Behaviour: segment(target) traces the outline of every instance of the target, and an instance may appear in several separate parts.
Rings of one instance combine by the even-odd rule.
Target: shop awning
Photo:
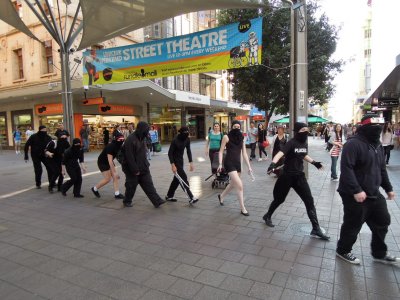
[[[318,116],[316,116],[309,114],[308,117],[308,123],[324,123],[329,122],[329,120]],[[285,117],[274,121],[274,123],[289,123],[289,116],[287,116]]]

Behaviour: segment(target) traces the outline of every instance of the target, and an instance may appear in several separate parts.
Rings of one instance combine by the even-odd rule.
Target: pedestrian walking
[[[277,127],[277,134],[273,136],[272,142],[271,157],[274,158],[278,152],[282,151],[287,141],[287,136],[285,133],[284,127],[280,125],[280,126]],[[284,163],[284,157],[281,157],[276,164],[274,172],[276,175],[278,178],[281,172],[281,167]]]
[[[132,207],[132,201],[138,184],[139,184],[156,209],[157,208],[166,202],[160,197],[155,188],[152,179],[149,168],[150,164],[146,158],[147,153],[146,142],[145,140],[149,132],[149,125],[145,122],[142,121],[137,124],[137,128],[133,134],[129,135],[121,149],[124,157],[124,161],[122,164],[122,169],[126,176],[125,187],[125,198],[123,201],[124,207]]]
[[[224,135],[222,141],[219,153],[219,166],[217,172],[221,172],[224,167],[225,172],[229,174],[230,181],[223,192],[217,196],[221,206],[223,206],[225,198],[232,189],[235,189],[237,194],[241,210],[241,214],[245,216],[249,216],[249,213],[245,207],[243,193],[243,184],[240,177],[242,169],[241,168],[241,158],[242,156],[248,168],[249,175],[253,173],[247,154],[243,135],[241,131],[241,126],[240,122],[236,120],[232,122],[231,129],[228,135]],[[226,146],[226,156],[223,162],[223,154]]]
[[[389,200],[394,200],[395,195],[386,170],[384,150],[381,144],[380,139],[384,119],[375,114],[365,114],[361,120],[361,125],[357,130],[357,135],[350,138],[343,147],[341,163],[341,174],[339,184],[338,191],[342,199],[344,214],[339,239],[337,243],[336,253],[338,257],[352,264],[360,264],[360,260],[352,253],[352,248],[365,221],[372,232],[371,249],[372,258],[377,262],[388,264],[393,264],[400,263],[400,258],[389,255],[385,239],[390,223],[390,215],[387,208],[387,204],[384,196],[380,193],[379,188],[382,187],[387,194]]]
[[[63,123],[59,123],[58,128],[55,133],[55,135],[58,139],[62,136],[66,136],[68,139],[70,136],[69,132],[65,129]]]
[[[154,156],[156,152],[156,146],[159,142],[158,130],[156,129],[154,125],[153,125],[149,128],[151,128],[149,132],[150,137],[151,141],[151,147],[152,155]]]
[[[331,135],[329,142],[329,143],[333,145],[330,151],[331,161],[331,180],[334,181],[339,181],[337,173],[337,163],[340,156],[341,150],[343,147],[343,135],[342,128],[341,124],[336,124],[334,127],[334,131]]]
[[[216,123],[213,124],[213,129],[209,132],[206,140],[205,153],[207,155],[208,155],[210,160],[212,173],[213,173],[213,167],[212,169],[213,162],[220,149],[223,136],[223,135],[220,130],[220,124],[216,122]]]
[[[122,135],[123,137],[123,131],[122,133],[121,126],[118,124],[116,124],[113,130],[112,136],[113,138],[114,139],[119,136]]]
[[[81,140],[83,144],[83,151],[88,152],[89,152],[89,128],[88,124],[83,124],[81,128],[79,133],[80,135]]]
[[[15,150],[15,151],[17,155],[20,154],[22,138],[22,133],[19,126],[16,126],[16,128],[14,132],[12,133],[13,135]]]
[[[265,156],[265,160],[267,159],[268,155],[266,151],[265,150],[266,147],[264,145],[267,140],[267,133],[262,124],[258,124],[257,133],[257,139],[259,150],[259,157],[258,161],[262,161],[263,160],[262,156],[263,152]]]
[[[182,126],[179,130],[177,135],[172,141],[168,153],[169,160],[171,165],[171,169],[174,174],[178,174],[185,184],[181,187],[185,189],[185,191],[189,198],[189,204],[195,204],[198,200],[193,194],[190,189],[188,180],[187,175],[184,170],[184,157],[183,159],[185,148],[188,157],[189,163],[189,171],[194,171],[194,167],[192,158],[192,154],[190,146],[189,130],[187,126]],[[171,202],[175,202],[178,200],[174,196],[176,190],[180,184],[178,179],[175,175],[171,183],[165,199]]]
[[[110,135],[109,136],[109,131],[107,127],[105,127],[103,131],[103,143],[105,148],[109,143]]]
[[[27,163],[29,159],[28,156],[29,148],[30,150],[31,157],[33,164],[34,168],[36,188],[41,189],[41,179],[43,170],[42,163],[46,168],[48,175],[49,183],[52,176],[52,172],[49,168],[46,162],[45,155],[45,149],[48,143],[53,139],[47,134],[47,129],[45,125],[41,125],[38,132],[33,134],[28,140],[25,145],[24,150],[24,159]]]
[[[104,178],[94,186],[90,189],[97,198],[101,197],[98,190],[107,184],[113,179],[114,195],[115,199],[124,199],[124,196],[120,193],[119,188],[119,181],[120,177],[117,172],[114,162],[114,160],[118,153],[121,147],[125,140],[123,136],[119,136],[104,148],[100,154],[98,158],[97,163],[98,167],[102,174]]]
[[[271,227],[274,227],[271,218],[274,212],[285,200],[289,192],[290,188],[293,188],[305,205],[312,227],[311,236],[319,237],[323,240],[329,240],[330,238],[321,231],[318,220],[316,210],[310,188],[304,173],[304,167],[303,162],[304,160],[312,164],[319,170],[323,168],[322,164],[313,160],[308,154],[308,146],[307,141],[309,130],[307,124],[299,122],[294,123],[294,137],[286,143],[282,151],[279,151],[274,157],[268,169],[268,172],[272,172],[276,167],[277,162],[285,155],[285,163],[283,168],[283,172],[276,181],[273,191],[273,200],[267,212],[263,217],[266,224]]]
[[[385,156],[386,165],[389,165],[389,163],[391,151],[394,147],[394,134],[391,123],[389,122],[385,122],[385,125],[384,125],[381,137],[382,145],[384,150]]]
[[[256,129],[255,124],[252,120],[250,123],[250,127],[248,131],[248,138],[250,146],[251,151],[250,156],[250,162],[251,160],[256,158],[255,152],[257,141],[258,134],[257,131],[257,127]]]
[[[25,132],[25,136],[26,142],[30,137],[30,136],[34,134],[35,133],[33,129],[32,130],[32,126],[28,126],[28,128]]]
[[[81,198],[85,197],[81,194],[82,178],[82,172],[86,174],[86,167],[84,163],[84,151],[81,145],[81,140],[77,138],[72,140],[72,144],[69,148],[65,150],[62,162],[62,172],[65,177],[65,172],[70,176],[70,179],[64,183],[61,188],[61,192],[63,196],[66,196],[67,191],[73,186],[73,194],[75,198]]]

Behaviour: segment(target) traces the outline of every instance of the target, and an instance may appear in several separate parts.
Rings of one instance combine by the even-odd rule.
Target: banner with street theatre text
[[[261,63],[262,33],[262,18],[250,20],[198,32],[191,34],[143,43],[120,47],[106,49],[85,51],[83,55],[83,66],[84,70],[83,85],[103,84],[135,80],[139,80],[181,75],[252,66]]]

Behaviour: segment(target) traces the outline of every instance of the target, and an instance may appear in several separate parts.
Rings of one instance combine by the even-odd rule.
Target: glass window
[[[203,95],[210,96],[211,99],[216,99],[216,79],[211,77],[204,74],[200,74],[200,94]]]
[[[28,128],[28,126],[33,126],[33,114],[32,110],[20,110],[18,111],[13,111],[11,112],[12,122],[12,131],[14,131],[17,126],[19,126],[22,133],[25,133]],[[22,141],[23,143],[26,141],[24,137]]]
[[[42,73],[45,74],[52,73],[54,72],[53,65],[53,52],[51,39],[42,43]]]
[[[14,66],[16,67],[14,73],[14,80],[22,79],[24,78],[23,61],[23,52],[21,47],[20,49],[13,50],[13,54]]]
[[[6,113],[4,112],[0,112],[0,148],[5,145],[7,145],[7,120]]]

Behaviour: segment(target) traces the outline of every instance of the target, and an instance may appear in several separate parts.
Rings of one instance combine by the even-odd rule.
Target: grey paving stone
[[[63,267],[57,269],[50,273],[50,275],[60,279],[68,280],[85,271],[87,270],[81,267],[70,264]]]
[[[169,293],[176,296],[187,299],[192,299],[195,295],[203,286],[204,285],[195,282],[184,279],[179,279],[166,291]]]
[[[310,279],[302,277],[291,275],[290,274],[288,280],[286,284],[286,288],[310,294],[315,294],[317,289],[318,282],[315,280]]]
[[[160,292],[156,290],[149,290],[145,295],[140,298],[140,300],[156,300],[154,299],[161,300],[177,300],[182,299],[184,298],[180,298],[174,295],[175,296],[162,292]]]
[[[318,296],[330,299],[333,295],[333,284],[321,281],[318,282],[317,292],[317,296]]]
[[[247,295],[254,283],[254,281],[235,276],[229,275],[226,278],[219,287],[228,291],[244,295]]]
[[[247,264],[245,265],[257,266],[261,267],[265,265],[265,264],[268,260],[268,258],[262,256],[249,254],[245,254],[243,258],[241,259],[240,263]]]
[[[195,265],[203,256],[198,254],[186,252],[182,252],[180,255],[173,259],[176,261],[190,265]]]
[[[170,274],[174,276],[179,277],[190,280],[193,280],[202,270],[203,269],[193,266],[192,266],[185,264],[181,264],[173,271]]]
[[[303,276],[307,278],[317,280],[319,279],[320,271],[321,269],[316,267],[306,266],[308,265],[303,265],[298,263],[294,263],[293,266],[293,267],[290,273],[293,275],[298,276]]]
[[[271,270],[279,272],[288,273],[291,271],[293,264],[292,262],[283,261],[281,260],[269,259],[264,267]]]
[[[239,263],[226,261],[219,269],[219,271],[225,273],[238,276],[242,276],[246,271],[248,267],[247,265]]]
[[[248,296],[254,297],[260,299],[269,299],[273,300],[276,299],[280,299],[281,296],[284,288],[273,285],[264,283],[255,282],[255,283],[249,292]]]
[[[218,257],[219,258],[230,261],[235,262],[239,262],[242,258],[244,255],[245,254],[240,252],[229,250],[225,250],[219,254]]]
[[[213,287],[205,286],[194,296],[193,300],[215,300],[232,299],[229,292],[219,289]]]
[[[224,262],[224,260],[212,257],[204,256],[196,263],[197,268],[198,267],[213,270],[217,270],[221,267]]]
[[[228,275],[223,273],[213,271],[209,270],[203,270],[195,279],[195,281],[201,283],[212,286],[219,287],[220,285]]]
[[[285,287],[287,281],[289,276],[290,275],[286,273],[276,272],[275,272],[272,278],[271,283],[272,284],[278,286]]]
[[[173,276],[159,273],[156,273],[142,284],[152,289],[158,290],[161,291],[165,291],[169,289],[178,279],[178,278]]]
[[[0,281],[0,299],[4,299],[7,296],[18,291],[19,289],[19,288],[9,283],[2,281]]]
[[[259,268],[254,266],[250,266],[246,271],[243,277],[246,278],[259,282],[270,283],[274,275],[274,272],[263,268]]]
[[[20,299],[27,300],[42,300],[47,299],[33,293],[28,292],[24,290],[19,290],[6,296],[1,300],[22,300]]]
[[[96,293],[87,289],[78,286],[74,286],[74,287],[61,291],[52,298],[52,299],[57,300],[72,300],[70,299],[79,300],[108,300],[111,298],[110,297]]]
[[[161,259],[149,266],[149,270],[150,269],[154,271],[163,273],[168,274],[172,272],[181,264],[177,262],[169,259]]]
[[[285,289],[282,294],[281,299],[282,300],[299,300],[297,299],[311,300],[315,299],[315,296],[310,294],[308,294],[301,292],[293,290],[287,289]]]

